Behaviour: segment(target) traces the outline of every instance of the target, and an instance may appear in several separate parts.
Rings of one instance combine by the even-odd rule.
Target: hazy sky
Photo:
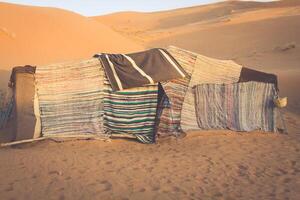
[[[86,16],[90,16],[106,14],[114,12],[123,11],[155,11],[172,9],[176,8],[185,7],[204,4],[218,2],[221,0],[5,0],[2,2],[7,2],[27,5],[31,5],[62,8],[73,11],[81,14]]]

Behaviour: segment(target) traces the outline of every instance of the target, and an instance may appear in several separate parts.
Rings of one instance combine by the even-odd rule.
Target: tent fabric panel
[[[240,77],[238,82],[245,82],[252,81],[268,83],[273,83],[275,86],[276,90],[278,90],[278,84],[277,77],[276,75],[263,72],[251,69],[244,67],[243,67],[241,71]]]
[[[132,88],[120,91],[113,91],[111,85],[106,76],[104,76],[104,89],[103,108],[104,112],[103,116],[104,130],[107,134],[114,134],[114,136],[121,135],[130,138],[134,137],[140,141],[140,142],[149,144],[155,142],[155,132],[156,116],[158,96],[158,86],[157,84],[140,87]]]
[[[193,90],[193,86],[200,84],[207,84],[211,83],[215,84],[230,83],[234,83],[238,82],[240,75],[242,67],[233,61],[229,60],[223,60],[215,59],[204,56],[198,54],[194,69],[184,100],[182,107],[181,118],[181,127],[183,131],[194,130],[198,129],[197,119],[196,117],[194,95]]]
[[[20,72],[16,72],[14,76],[14,88],[15,92],[14,96],[15,100],[16,123],[15,132],[15,141],[35,138],[40,136],[35,134],[36,119],[34,111],[34,105],[35,87],[35,83],[34,74],[23,71]]]
[[[10,118],[14,118],[12,116],[14,110],[15,102],[14,98],[12,94],[13,93],[13,89],[11,88],[9,88],[6,95],[5,93],[5,97],[0,90],[0,129],[4,128],[7,124]]]
[[[178,135],[181,133],[180,126],[180,121],[182,106],[184,99],[185,94],[187,90],[189,83],[191,77],[193,72],[197,54],[172,46],[167,48],[167,50],[177,61],[182,67],[185,71],[187,75],[183,78],[176,79],[161,83],[167,98],[162,98],[165,100],[159,103],[161,103],[160,107],[161,111],[160,121],[157,129],[159,136]]]
[[[33,105],[34,107],[34,113],[36,120],[35,128],[34,130],[34,134],[33,138],[37,138],[41,136],[41,132],[42,132],[40,112],[39,103],[37,92],[37,88],[35,86],[35,92]]]
[[[276,132],[276,115],[273,102],[276,92],[274,84],[254,82],[247,82],[245,83],[223,84],[203,84],[195,86],[195,98],[196,112],[198,127],[205,130],[212,129],[228,129],[236,131],[249,131],[260,130],[268,132]]]
[[[16,76],[18,73],[22,73],[35,74],[36,67],[34,66],[28,65],[24,65],[26,66],[17,66],[13,68],[11,74],[9,82],[9,86],[13,88],[14,86],[15,88]]]
[[[103,81],[104,73],[101,65],[98,59],[95,58],[86,60],[37,67],[36,72],[36,81],[38,92],[38,97],[42,127],[42,132],[43,136],[54,136],[67,135],[71,136],[82,135],[91,135],[104,136],[103,127]]]
[[[163,49],[154,48],[145,51],[128,54],[100,54],[99,59],[101,60],[106,74],[114,91],[144,86],[144,85],[156,83],[160,81],[165,81],[178,78],[181,78],[185,76],[185,72],[175,59]]]

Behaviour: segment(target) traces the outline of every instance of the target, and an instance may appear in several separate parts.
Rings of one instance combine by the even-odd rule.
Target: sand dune
[[[184,27],[186,31],[190,31],[190,25],[201,24],[206,24],[209,22],[226,22],[231,21],[233,17],[241,15],[245,17],[239,18],[241,22],[255,21],[267,18],[275,17],[279,15],[292,15],[299,14],[300,1],[284,1],[267,3],[251,2],[228,1],[224,2],[206,5],[159,12],[148,13],[134,12],[123,12],[111,14],[103,16],[93,17],[93,18],[102,23],[112,27],[116,30],[123,33],[126,32],[130,33],[143,34],[144,31],[150,32],[161,31],[167,31],[166,29],[176,28],[177,32],[179,27]],[[207,26],[198,26],[196,30],[203,29],[207,29]],[[230,20],[226,20],[227,17]]]
[[[281,95],[289,96],[289,107],[291,111],[300,113],[300,108],[299,103],[300,97],[300,93],[293,90],[300,85],[300,80],[295,77],[300,77],[300,1],[290,0],[284,1],[263,3],[255,2],[244,2],[234,1],[224,2],[202,6],[160,12],[146,13],[127,12],[95,17],[96,20],[109,26],[116,31],[148,47],[175,45],[184,48],[209,56],[222,59],[232,59],[245,66],[277,74],[279,77],[280,83]]]
[[[33,65],[42,64],[46,64],[90,57],[99,52],[131,52],[143,49],[143,47],[116,33],[106,26],[99,23],[94,20],[69,11],[53,8],[48,8],[14,5],[15,4],[0,3],[0,70],[10,70],[13,66],[29,64]]]

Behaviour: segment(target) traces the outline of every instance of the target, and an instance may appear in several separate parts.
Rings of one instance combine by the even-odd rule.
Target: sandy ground
[[[300,139],[300,123],[294,121],[290,126],[288,135],[264,133],[253,133],[241,134],[224,131],[214,131],[198,133],[190,133],[183,139],[171,138],[160,140],[158,144],[150,145],[145,145],[129,140],[112,140],[112,142],[94,141],[73,141],[58,143],[46,141],[6,148],[0,150],[0,187],[1,199],[246,199],[281,200],[285,199],[296,200],[300,197]]]
[[[114,52],[127,52],[149,47],[174,45],[194,51],[205,55],[223,59],[232,59],[245,66],[277,74],[279,79],[280,95],[289,97],[289,106],[284,112],[289,134],[251,133],[236,133],[228,131],[215,131],[190,133],[183,139],[170,138],[162,139],[156,145],[144,145],[132,140],[117,139],[110,142],[96,141],[76,141],[60,142],[46,141],[0,149],[0,199],[219,199],[279,199],[300,200],[300,78],[300,2],[296,0],[287,0],[282,2],[268,3],[242,2],[231,2],[153,13],[128,12],[89,18],[66,11],[49,8],[26,7],[0,3],[0,42],[5,42],[0,47],[0,84],[5,85],[11,66],[21,64],[44,64],[89,56],[99,51]],[[21,17],[14,13],[21,13],[24,20],[23,26],[14,23]],[[3,132],[0,136],[1,141],[8,135]],[[87,31],[78,31],[78,27],[83,27]],[[38,17],[37,24],[30,22]],[[31,30],[35,30],[34,38]],[[12,12],[15,8],[19,12]]]

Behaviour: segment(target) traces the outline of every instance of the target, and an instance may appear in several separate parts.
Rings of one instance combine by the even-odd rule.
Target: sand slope
[[[300,1],[290,0],[285,1],[264,3],[231,1],[201,6],[154,13],[141,13],[131,12],[119,13],[103,16],[93,18],[109,26],[116,31],[148,47],[175,45],[184,48],[209,56],[222,59],[232,59],[245,66],[269,72],[278,74],[280,83],[281,94],[290,98],[289,108],[294,112],[300,113],[300,93],[294,91],[300,84],[300,65]]]
[[[69,11],[53,8],[48,8],[14,5],[15,4],[0,3],[0,70],[10,70],[13,66],[29,64],[33,65],[42,64],[46,64],[84,58],[88,58],[99,52],[131,52],[143,49],[142,45],[138,45],[113,31],[108,27],[99,23],[94,20]],[[4,82],[1,76],[1,84]]]

